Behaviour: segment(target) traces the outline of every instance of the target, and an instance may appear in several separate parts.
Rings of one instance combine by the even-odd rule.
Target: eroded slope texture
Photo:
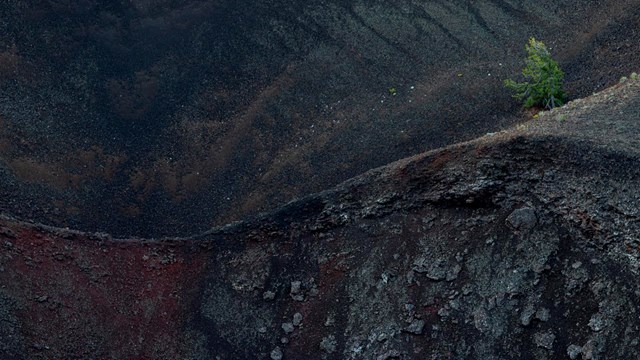
[[[573,97],[585,96],[615,82],[634,68],[640,48],[637,30],[640,26],[640,0],[397,1],[295,0],[146,0],[124,1],[100,0],[3,0],[0,9],[0,209],[20,217],[52,225],[107,232],[120,236],[186,235],[277,207],[295,198],[326,189],[370,169],[408,156],[500,129],[521,119],[520,108],[501,84],[504,79],[520,73],[526,40],[532,35],[546,42],[567,73],[567,89]]]
[[[373,170],[332,189],[300,200],[252,220],[221,227],[188,239],[126,240],[26,224],[4,217],[0,225],[0,353],[3,359],[153,358],[158,359],[629,359],[639,358],[640,317],[640,229],[637,185],[640,180],[639,135],[640,82],[635,81],[541,115],[539,119],[509,131],[413,157]]]

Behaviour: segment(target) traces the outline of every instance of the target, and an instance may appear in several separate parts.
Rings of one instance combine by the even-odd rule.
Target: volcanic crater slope
[[[163,359],[629,359],[640,357],[640,281],[640,220],[638,184],[640,180],[640,81],[628,81],[585,99],[577,100],[514,128],[405,159],[368,172],[329,190],[299,199],[275,211],[187,238],[151,240],[125,239],[29,224],[5,217],[0,222],[0,334],[2,359],[146,358]]]
[[[187,235],[280,206],[293,199],[326,189],[365,171],[411,155],[496,131],[522,120],[522,112],[501,84],[504,79],[516,76],[522,66],[523,46],[531,35],[546,42],[567,73],[567,89],[575,99],[610,85],[633,70],[639,53],[640,0],[518,0],[464,1],[226,0],[146,0],[124,1],[98,0],[2,0],[0,10],[0,209],[18,217],[61,227],[147,237]]]

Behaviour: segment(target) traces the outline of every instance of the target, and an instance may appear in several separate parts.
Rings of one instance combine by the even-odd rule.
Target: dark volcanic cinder
[[[281,205],[290,200],[322,190],[372,168],[423,151],[472,138],[520,121],[524,115],[502,86],[502,80],[519,73],[524,44],[531,35],[546,42],[567,73],[567,89],[573,97],[584,96],[613,83],[631,71],[639,48],[636,31],[639,25],[640,1],[390,1],[195,1],[101,1],[5,0],[0,5],[0,209],[4,212],[51,225],[130,236],[188,235]]]
[[[640,247],[636,184],[640,181],[639,134],[640,82],[631,80],[585,99],[577,100],[512,129],[411,157],[367,172],[324,192],[310,195],[271,212],[187,238],[153,240],[123,239],[25,223],[5,216],[0,221],[0,329],[2,358],[31,359],[113,358],[124,359],[397,359],[634,359],[639,357],[638,328]]]

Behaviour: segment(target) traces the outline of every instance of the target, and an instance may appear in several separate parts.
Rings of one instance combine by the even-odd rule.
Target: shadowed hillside
[[[639,1],[428,1],[189,1],[33,1],[5,0],[0,8],[0,210],[16,216],[53,225],[124,235],[151,236],[189,234],[272,208],[300,196],[320,191],[367,170],[410,155],[501,129],[526,118],[502,87],[502,80],[518,73],[527,37],[536,36],[548,44],[566,71],[571,97],[583,96],[612,83],[632,69],[638,52]]]

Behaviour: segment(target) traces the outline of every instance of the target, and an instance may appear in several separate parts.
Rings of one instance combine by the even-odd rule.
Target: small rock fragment
[[[302,295],[301,288],[302,284],[301,281],[292,281],[291,284],[290,296],[295,300],[298,301],[302,301],[304,300],[304,296]]]
[[[486,311],[481,306],[474,311],[473,316],[474,325],[476,329],[482,332],[485,332],[491,329],[491,325],[490,321],[489,316]]]
[[[263,299],[266,300],[273,300],[275,297],[275,293],[271,291],[265,291],[263,294]]]
[[[527,305],[520,315],[520,320],[522,325],[525,326],[531,325],[530,324],[533,317],[536,312],[533,306],[531,305]]]
[[[466,295],[464,296],[471,294],[473,292],[473,288],[471,284],[466,284],[462,287],[463,295]]]
[[[520,231],[523,231],[531,229],[536,225],[537,221],[537,217],[534,209],[526,207],[524,208],[516,209],[507,217],[506,221],[507,225],[513,229]]]
[[[301,281],[292,281],[291,284],[291,288],[290,292],[292,295],[299,294],[301,289]]]
[[[601,314],[597,313],[592,316],[588,324],[588,325],[592,330],[597,332],[603,329],[605,325],[605,322]]]
[[[408,285],[412,285],[414,281],[415,275],[414,271],[413,270],[409,270],[406,275],[406,280]]]
[[[423,332],[425,321],[416,319],[408,326],[404,329],[407,332],[418,335],[421,335]]]
[[[543,322],[545,322],[549,320],[550,318],[550,313],[549,309],[545,308],[541,308],[537,310],[535,314],[535,318]]]
[[[447,265],[444,260],[438,259],[434,261],[425,257],[421,257],[414,261],[412,270],[416,272],[426,274],[427,278],[436,281],[445,280],[447,277],[447,272],[448,270]]]
[[[414,313],[415,307],[416,306],[410,303],[408,303],[404,305],[405,311],[409,313],[410,314]]]
[[[575,345],[569,345],[567,349],[567,355],[573,360],[577,359],[578,357],[582,352],[582,347]]]
[[[459,264],[455,264],[453,267],[448,270],[446,277],[446,281],[454,281],[458,276],[461,270],[461,266]]]
[[[293,322],[292,322],[294,326],[300,326],[302,322],[303,317],[302,314],[301,314],[297,312],[297,313],[294,314],[293,318]]]
[[[447,278],[447,270],[443,264],[439,262],[437,262],[426,271],[426,277],[432,280],[437,281],[443,280]]]
[[[451,313],[448,307],[446,306],[438,310],[437,314],[441,317],[444,318],[448,317]]]
[[[281,349],[279,348],[281,347],[277,347],[271,352],[270,357],[273,360],[280,360],[283,358],[283,354]]]
[[[325,351],[325,352],[330,354],[336,351],[337,346],[337,342],[334,335],[330,335],[326,337],[324,337],[319,346],[321,350]]]
[[[382,273],[381,275],[381,279],[383,284],[387,284],[389,281],[389,275],[385,273]]]
[[[288,322],[287,323],[283,323],[281,326],[282,328],[287,334],[293,332],[294,330],[294,325],[292,323]]]
[[[585,359],[595,359],[599,358],[598,355],[599,354],[603,352],[602,346],[596,340],[592,339],[591,338],[582,348],[582,358]]]
[[[556,337],[551,330],[546,332],[539,332],[535,334],[534,335],[534,340],[537,346],[540,347],[550,350],[553,348],[553,344],[555,340]]]
[[[386,360],[391,359],[398,358],[402,355],[401,354],[398,350],[393,349],[388,351],[383,354],[379,355],[376,359],[377,360]]]
[[[326,319],[324,325],[326,327],[334,325],[335,321],[334,317],[331,313]]]

